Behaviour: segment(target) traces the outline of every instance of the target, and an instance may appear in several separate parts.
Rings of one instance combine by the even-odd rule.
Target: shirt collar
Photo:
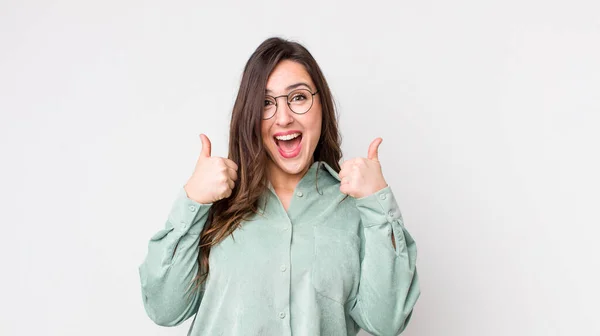
[[[315,168],[319,166],[319,162],[321,165],[322,169],[326,170],[330,175],[336,179],[336,180],[341,181],[340,177],[339,179],[339,174],[328,164],[324,161],[316,161],[316,162],[312,164],[311,168]]]

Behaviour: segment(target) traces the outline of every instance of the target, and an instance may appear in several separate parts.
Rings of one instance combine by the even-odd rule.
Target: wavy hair
[[[310,52],[299,43],[276,37],[271,37],[262,42],[253,53],[245,65],[239,89],[232,112],[230,125],[228,158],[234,161],[238,166],[238,179],[230,197],[214,202],[209,211],[207,220],[200,237],[200,249],[198,257],[199,271],[193,281],[196,290],[205,282],[209,272],[209,259],[211,247],[218,244],[235,231],[245,220],[249,220],[254,214],[258,214],[259,199],[268,187],[266,171],[268,157],[262,139],[261,130],[262,114],[267,81],[269,76],[278,63],[284,60],[290,60],[303,65],[315,84],[321,100],[322,114],[322,125],[321,134],[313,156],[314,162],[324,161],[337,172],[340,172],[341,146],[341,136],[338,129],[337,112],[330,89],[320,68]]]

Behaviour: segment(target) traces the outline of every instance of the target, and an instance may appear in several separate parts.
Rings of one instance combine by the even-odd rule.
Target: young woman
[[[160,326],[175,326],[195,315],[188,335],[273,335],[316,336],[356,335],[361,328],[375,335],[397,335],[406,327],[420,293],[416,265],[416,245],[404,226],[401,214],[391,189],[383,177],[377,151],[382,138],[375,139],[368,149],[368,156],[345,161],[340,167],[340,138],[331,92],[319,67],[310,53],[300,44],[278,38],[269,38],[260,45],[246,64],[231,119],[228,158],[211,156],[211,143],[205,135],[201,134],[202,149],[193,174],[181,189],[163,228],[150,239],[146,258],[139,268],[144,306],[149,317]]]

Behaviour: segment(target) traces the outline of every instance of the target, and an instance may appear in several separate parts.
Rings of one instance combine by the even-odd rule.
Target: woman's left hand
[[[355,158],[342,163],[339,175],[341,180],[340,191],[355,198],[360,198],[368,196],[386,187],[387,184],[383,176],[381,166],[378,157],[378,148],[382,141],[382,138],[377,138],[369,145],[368,158]]]

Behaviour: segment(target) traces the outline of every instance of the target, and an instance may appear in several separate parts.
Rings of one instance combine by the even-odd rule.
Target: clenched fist
[[[378,156],[378,148],[382,141],[382,138],[376,138],[369,147],[368,154],[368,158],[357,158],[346,161],[342,163],[339,175],[341,180],[340,191],[355,198],[360,198],[368,196],[386,187],[387,184],[383,176],[381,167]]]
[[[211,157],[211,143],[206,135],[200,134],[202,145],[201,153],[197,161],[194,172],[185,185],[184,188],[189,198],[201,204],[209,204],[231,196],[237,177],[238,166],[235,162],[227,158],[215,157]]]

